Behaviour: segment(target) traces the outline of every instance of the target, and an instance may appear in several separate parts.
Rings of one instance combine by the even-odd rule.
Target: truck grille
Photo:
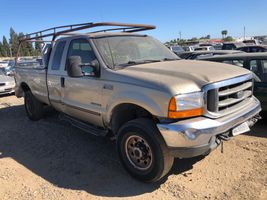
[[[207,90],[207,109],[208,113],[212,115],[217,117],[222,116],[237,110],[239,109],[249,101],[253,94],[253,81],[251,78],[249,79],[238,81],[234,81],[236,82],[229,81],[229,83],[225,82],[225,84],[218,85],[218,87],[215,87],[211,89]]]
[[[0,83],[0,86],[5,86],[5,83]]]

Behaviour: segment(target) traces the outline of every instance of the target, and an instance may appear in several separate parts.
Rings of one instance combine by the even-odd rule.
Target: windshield
[[[93,39],[97,47],[99,52],[102,56],[108,67],[113,68],[117,66],[125,66],[143,63],[152,62],[158,62],[166,60],[175,60],[180,59],[166,47],[158,41],[150,37],[146,36],[114,36],[110,37],[105,37]]]
[[[173,46],[172,49],[174,51],[184,51],[183,48],[177,46]]]

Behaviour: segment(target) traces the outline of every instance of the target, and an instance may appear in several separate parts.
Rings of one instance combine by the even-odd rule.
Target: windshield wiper
[[[154,60],[150,59],[152,60],[139,60],[133,61],[135,60],[130,60],[126,63],[120,64],[116,66],[124,67],[132,65],[142,64],[149,63],[157,62],[161,62],[163,60]]]

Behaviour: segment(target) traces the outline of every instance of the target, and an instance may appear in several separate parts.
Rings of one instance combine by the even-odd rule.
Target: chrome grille
[[[207,89],[206,90],[207,97],[206,98],[206,106],[207,114],[212,117],[219,117],[235,111],[237,110],[248,103],[251,98],[253,94],[253,81],[251,76],[244,76],[238,78],[232,79],[214,84],[209,85]]]

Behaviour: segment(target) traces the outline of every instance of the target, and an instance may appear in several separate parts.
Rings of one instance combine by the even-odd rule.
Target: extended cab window
[[[76,39],[72,41],[69,47],[68,54],[68,59],[71,56],[80,56],[81,58],[82,63],[89,63],[96,59],[96,57],[89,43],[86,39]]]
[[[57,44],[56,48],[52,63],[51,69],[54,70],[59,70],[60,68],[61,61],[64,50],[66,43],[66,41],[61,41]]]

